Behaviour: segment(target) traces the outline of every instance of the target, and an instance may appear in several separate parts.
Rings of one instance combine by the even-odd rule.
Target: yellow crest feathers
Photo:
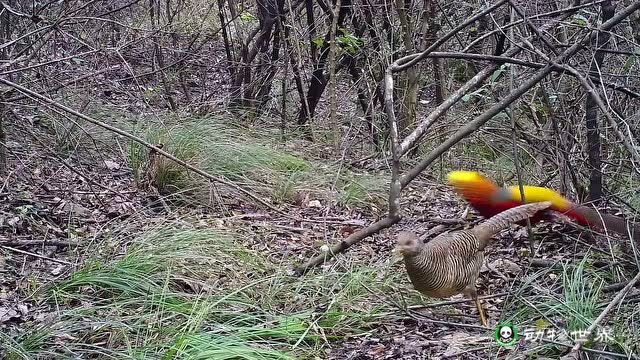
[[[478,172],[474,171],[467,171],[459,170],[457,171],[452,171],[447,174],[447,179],[450,184],[456,184],[472,182],[485,181],[490,181]]]

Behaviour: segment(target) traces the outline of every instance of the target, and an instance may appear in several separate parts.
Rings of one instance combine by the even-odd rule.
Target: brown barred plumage
[[[429,297],[447,297],[461,293],[472,298],[476,304],[482,324],[487,324],[481,304],[477,298],[476,281],[484,259],[483,251],[493,235],[508,227],[513,223],[529,218],[538,212],[551,206],[551,202],[540,202],[523,205],[509,209],[492,217],[488,220],[472,229],[456,231],[439,235],[427,243],[421,242],[417,234],[410,232],[402,232],[397,235],[398,248],[403,256],[407,272],[412,283],[417,290]]]

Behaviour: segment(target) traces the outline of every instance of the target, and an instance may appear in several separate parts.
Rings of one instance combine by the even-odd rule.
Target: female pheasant
[[[540,211],[549,208],[552,202],[539,202],[515,207],[498,214],[481,224],[469,230],[462,230],[438,235],[428,243],[423,243],[415,233],[409,232],[402,232],[397,235],[397,249],[403,256],[406,269],[410,279],[415,288],[426,296],[442,298],[461,293],[473,299],[479,312],[480,320],[483,325],[487,325],[486,317],[477,296],[476,283],[484,258],[484,249],[494,235],[517,221],[525,220]]]

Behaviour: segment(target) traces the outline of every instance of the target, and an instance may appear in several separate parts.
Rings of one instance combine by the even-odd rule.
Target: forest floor
[[[494,339],[495,324],[508,321],[523,329],[576,331],[588,327],[624,282],[633,277],[625,265],[636,262],[606,238],[586,238],[580,231],[556,224],[540,224],[533,230],[537,245],[536,261],[530,261],[527,229],[515,227],[502,233],[489,248],[478,286],[491,325],[480,327],[474,304],[458,296],[451,299],[426,299],[411,288],[400,258],[393,251],[395,233],[404,228],[433,234],[468,227],[481,220],[471,212],[467,215],[464,202],[442,183],[442,173],[419,178],[402,196],[403,222],[363,241],[336,258],[300,277],[293,274],[292,267],[384,215],[389,173],[381,160],[345,156],[326,144],[279,140],[278,130],[266,134],[224,123],[225,114],[190,122],[160,119],[162,126],[136,127],[121,118],[121,127],[218,176],[223,176],[272,203],[284,213],[273,212],[219,184],[211,184],[163,159],[155,179],[165,196],[161,199],[140,186],[146,175],[146,149],[93,126],[62,127],[43,119],[25,117],[8,127],[10,171],[0,190],[0,348],[5,359],[53,358],[248,359],[310,358],[326,359],[439,359],[557,357],[574,344],[570,339],[520,342],[513,350],[500,347]],[[591,341],[584,347],[629,355],[638,353],[639,290],[633,290],[622,304],[602,324],[611,327],[608,341]]]

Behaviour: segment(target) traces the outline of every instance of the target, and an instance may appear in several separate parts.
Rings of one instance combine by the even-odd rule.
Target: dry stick
[[[65,57],[53,59],[42,63],[35,64],[28,66],[20,68],[13,69],[6,71],[0,72],[0,75],[8,75],[14,73],[20,72],[33,69],[44,66],[53,64],[67,60],[84,56],[96,53],[102,51],[102,49],[95,49],[97,50],[92,50],[85,52],[77,54],[70,55]]]
[[[323,253],[309,260],[301,266],[295,268],[296,274],[301,275],[310,269],[322,263],[347,249],[354,244],[365,238],[374,234],[397,223],[401,219],[397,218],[386,217],[381,219],[361,230],[355,232],[331,248],[329,252]]]
[[[491,76],[494,71],[498,69],[499,64],[492,64],[479,72],[454,92],[431,112],[426,118],[418,123],[412,133],[405,137],[400,146],[400,155],[404,155],[408,151],[415,146],[426,132],[445,112],[459,101],[466,94]],[[522,50],[519,47],[515,47],[504,55],[506,57],[514,56]]]
[[[592,323],[586,330],[587,333],[585,337],[588,337],[599,324],[624,297],[628,291],[632,288],[637,281],[640,280],[640,272],[638,272],[634,278],[615,296],[607,306]],[[571,350],[572,354],[576,352],[582,347],[582,342],[577,342]]]
[[[49,98],[8,80],[0,78],[0,82],[5,84],[33,97],[91,123],[130,139],[148,148],[153,150],[169,159],[190,170],[212,181],[226,185],[246,195],[273,210],[279,213],[284,214],[283,212],[272,205],[261,199],[256,195],[235,184],[223,179],[210,174],[183,161],[138,137],[127,132],[90,117],[57,102]]]
[[[31,256],[45,260],[54,262],[66,265],[72,266],[73,264],[69,262],[62,260],[52,258],[26,251],[17,249],[7,246],[0,245],[0,248],[25,255]]]
[[[94,72],[85,74],[81,76],[64,82],[56,86],[42,91],[44,93],[52,93],[72,84],[79,82],[88,78],[92,78],[103,73],[120,69],[120,65],[115,65],[110,67],[104,68]],[[27,95],[20,95],[4,100],[6,103],[19,101],[28,97]]]
[[[512,92],[507,95],[504,99],[490,108],[453,134],[449,139],[432,151],[417,165],[402,177],[402,187],[405,187],[426,168],[442,154],[448,150],[458,142],[481,127],[486,122],[506,108],[507,106],[533,87],[553,70],[554,64],[548,64]],[[590,35],[584,37],[562,53],[555,61],[558,63],[564,62],[577,53],[583,45],[597,36],[598,32],[609,30],[627,17],[632,13],[640,8],[640,2],[635,2],[624,9],[609,20],[602,24],[599,29],[590,33]]]
[[[525,23],[537,36],[547,47],[551,49],[556,56],[560,54],[557,49],[542,33],[538,28],[531,23],[528,17],[518,6],[513,0],[508,0],[509,4],[513,11],[517,13],[522,19]],[[510,29],[511,35],[513,32],[513,28]],[[513,15],[510,23],[513,23]],[[512,35],[512,41],[514,40]]]
[[[624,354],[615,353],[607,351],[599,350],[588,348],[583,347],[582,350],[586,352],[607,356],[620,358],[628,360],[633,359],[639,359],[635,356],[631,356]],[[571,345],[569,344],[547,339],[543,337],[541,341],[545,343],[550,344],[566,347],[571,347]]]
[[[39,240],[14,240],[0,239],[0,245],[9,246],[50,246],[67,247],[78,246],[80,243],[72,241],[56,240],[45,240],[47,239]]]
[[[408,306],[407,308],[411,310],[422,309],[433,308],[442,306],[458,304],[462,303],[471,302],[475,299],[467,298],[463,298],[463,299],[444,301],[432,303],[424,305],[420,305]],[[509,292],[503,292],[499,293],[481,296],[478,297],[479,300],[484,300],[504,296],[509,294]]]

